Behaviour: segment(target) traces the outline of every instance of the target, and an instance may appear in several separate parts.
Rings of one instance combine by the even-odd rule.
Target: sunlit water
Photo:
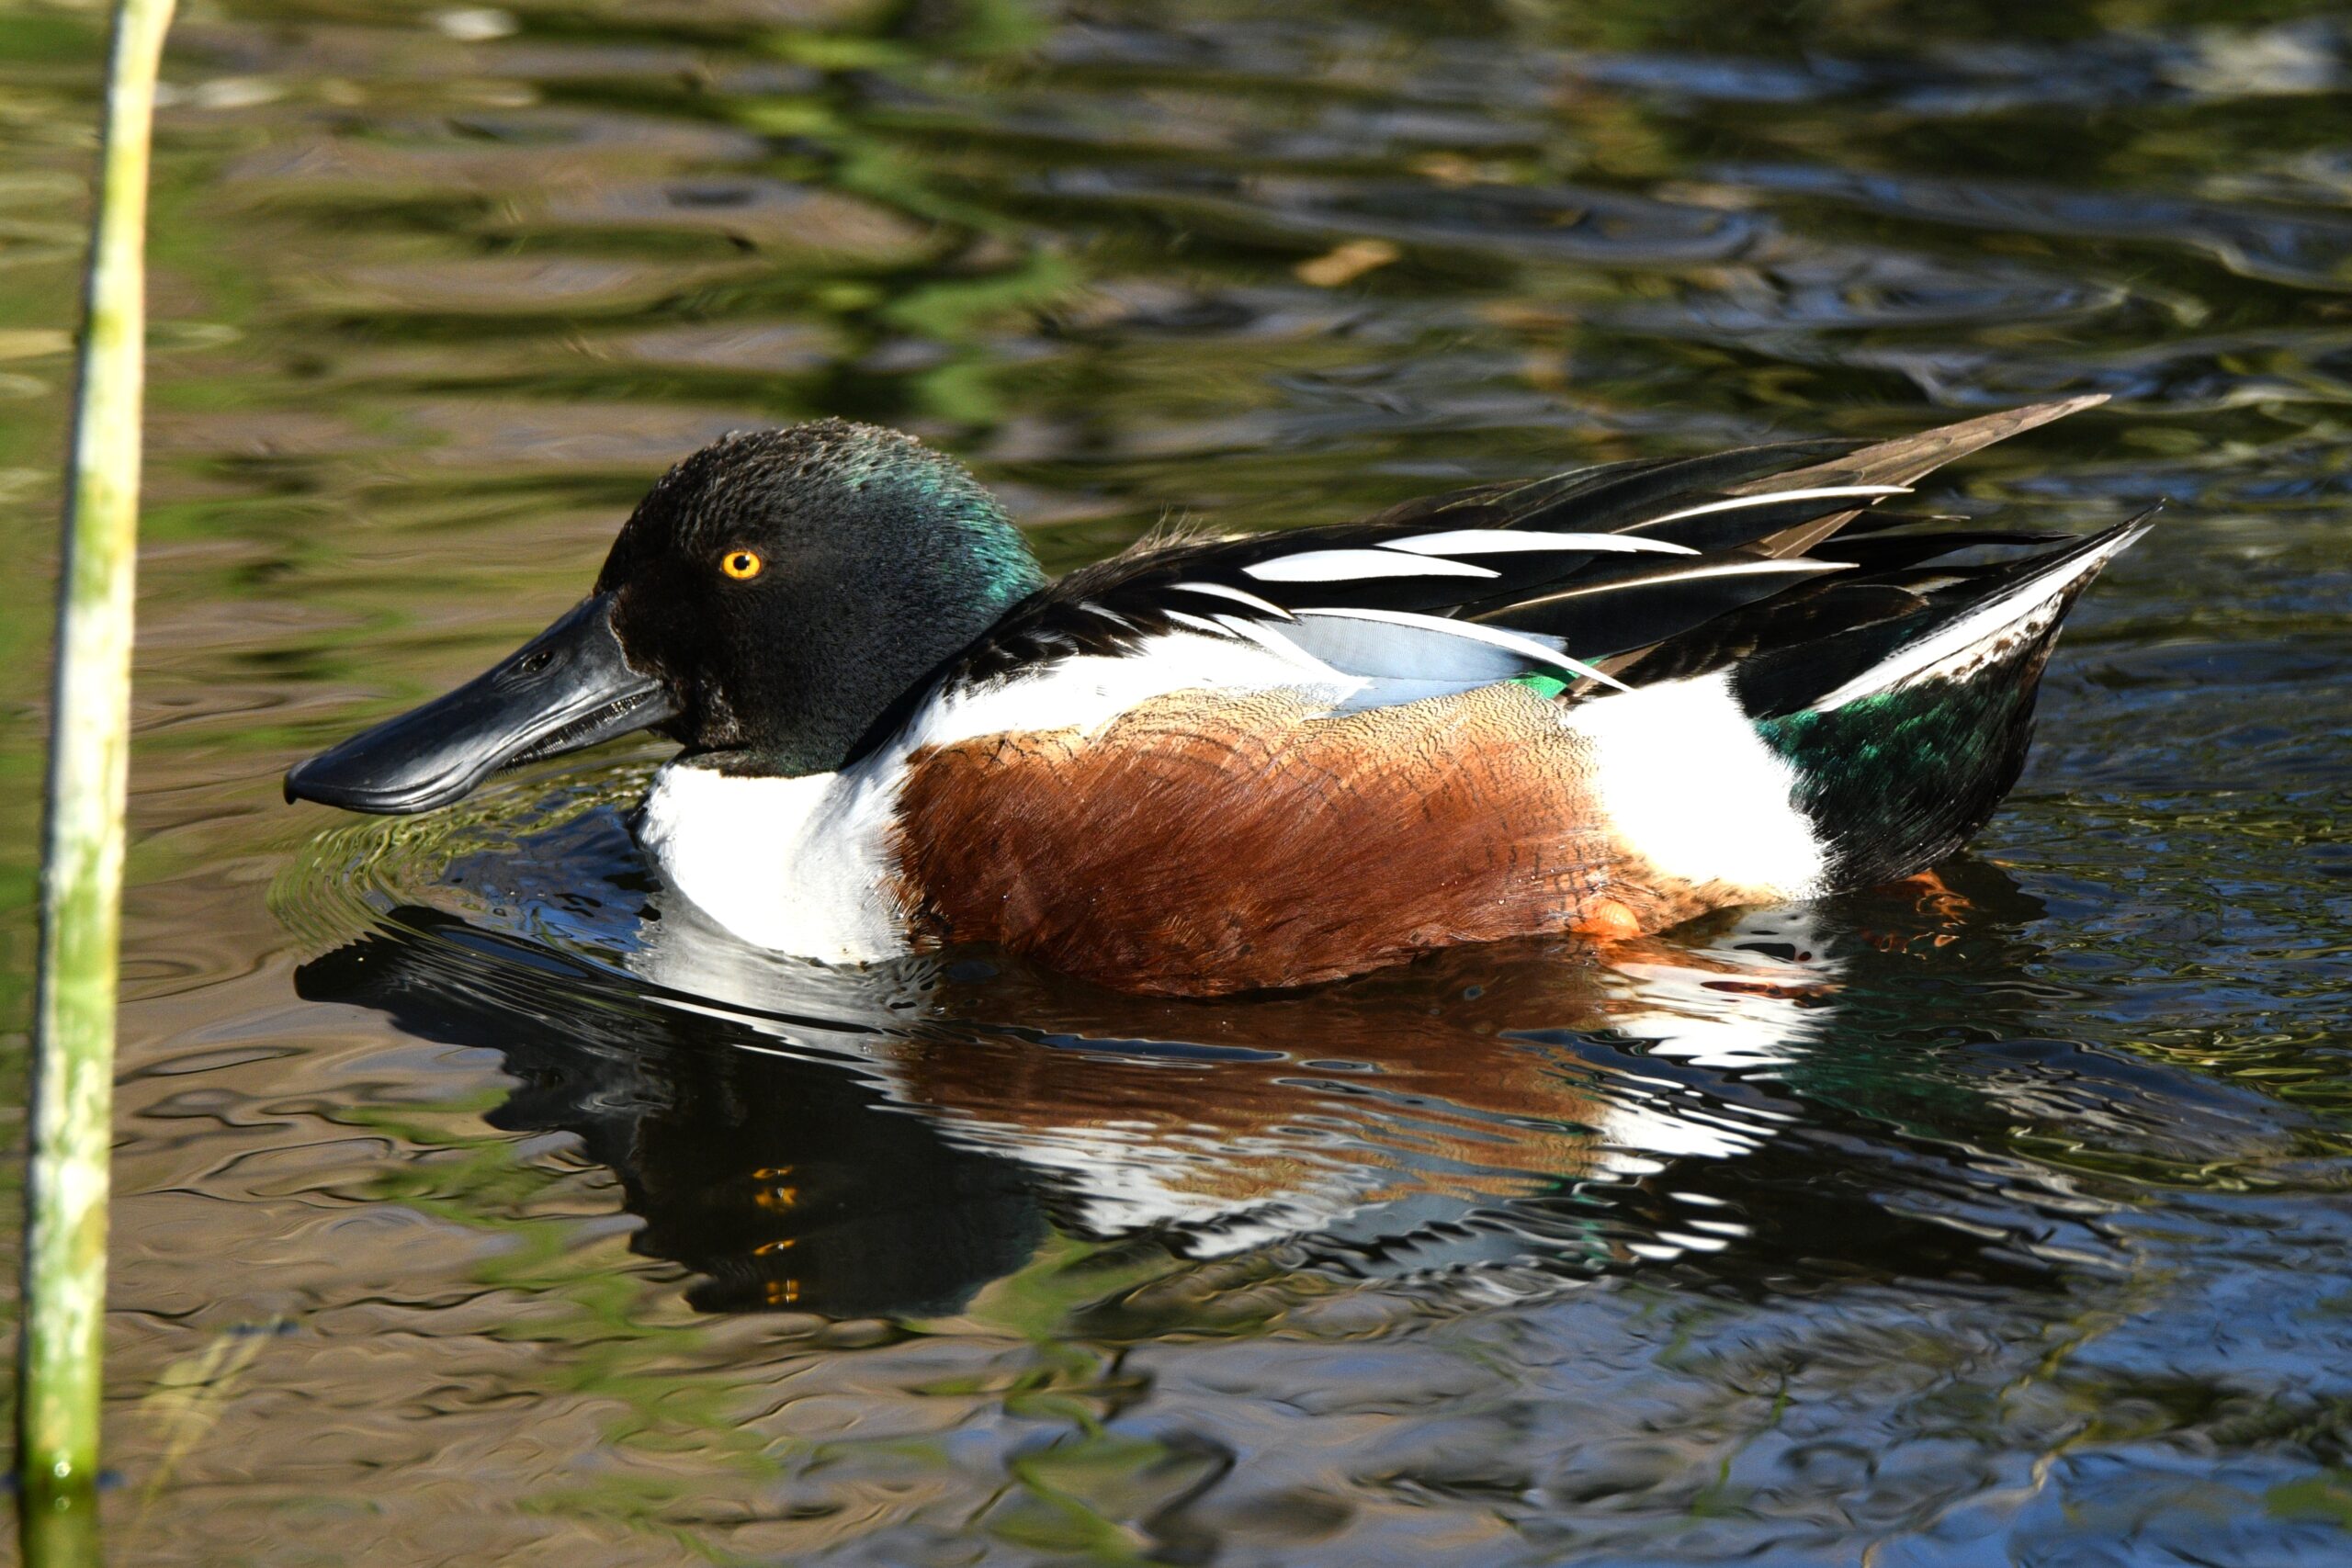
[[[156,200],[154,353],[108,1381],[111,1547],[134,1562],[1583,1563],[2318,1563],[2352,1558],[2352,26],[2324,7],[2180,3],[1168,6],[663,0],[479,8],[236,0],[191,7],[175,37]],[[717,432],[838,412],[908,427],[969,457],[1059,569],[1110,552],[1170,512],[1253,528],[1336,520],[1444,484],[1790,434],[1891,434],[1971,411],[2096,389],[2117,401],[1939,478],[1935,506],[2085,530],[2165,498],[2164,523],[2084,603],[2052,668],[2027,782],[1945,884],[1723,919],[1611,956],[1545,942],[1455,953],[1312,994],[1211,1005],[1124,1000],[971,953],[850,975],[762,959],[665,897],[624,827],[653,748],[517,773],[456,812],[394,825],[281,806],[276,776],[295,757],[472,671],[577,597],[628,504],[662,467]],[[0,1022],[24,1018],[46,582],[99,35],[88,7],[0,0],[0,517],[16,564],[2,604]]]

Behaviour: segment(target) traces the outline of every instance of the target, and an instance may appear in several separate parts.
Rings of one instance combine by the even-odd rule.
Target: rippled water
[[[2323,1563],[2352,1557],[2352,21],[2326,7],[2248,3],[1315,6],[614,0],[432,10],[368,0],[225,0],[191,8],[175,37],[156,200],[154,365],[109,1376],[111,1547],[133,1562],[1584,1563]],[[276,775],[295,756],[469,673],[577,596],[625,509],[662,466],[721,430],[837,412],[905,426],[968,457],[1059,569],[1108,553],[1170,512],[1257,528],[1337,520],[1442,484],[1798,434],[1893,434],[1957,412],[2094,389],[2117,400],[1943,475],[1937,506],[2083,530],[2165,498],[2165,522],[2085,602],[2053,667],[2028,780],[1946,883],[1718,920],[1611,957],[1542,942],[1463,953],[1306,995],[1215,1005],[1127,1001],[969,954],[854,976],[759,959],[665,902],[622,827],[654,749],[518,773],[459,811],[393,826],[281,806]],[[46,580],[99,31],[87,6],[0,0],[0,525],[18,564],[0,612],[0,1023],[24,1017]]]

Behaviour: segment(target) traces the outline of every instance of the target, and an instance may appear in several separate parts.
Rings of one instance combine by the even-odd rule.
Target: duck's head
[[[369,813],[413,813],[456,802],[503,765],[583,748],[638,729],[657,728],[693,750],[724,753],[741,769],[790,777],[840,768],[890,708],[1045,580],[1000,504],[956,463],[900,434],[836,420],[776,431],[729,435],[685,458],[658,482],[623,526],[590,595],[528,643],[465,686],[335,746],[288,772],[286,795]]]

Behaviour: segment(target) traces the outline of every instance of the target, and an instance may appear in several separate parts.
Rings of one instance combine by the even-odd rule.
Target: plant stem
[[[155,85],[173,0],[119,0],[109,57],[97,192],[65,507],[41,881],[40,942],[33,1040],[18,1415],[21,1522],[28,1562],[85,1540],[94,1552],[95,1532],[57,1517],[93,1509],[98,1446],[111,1113],[143,372],[145,228],[150,141]]]

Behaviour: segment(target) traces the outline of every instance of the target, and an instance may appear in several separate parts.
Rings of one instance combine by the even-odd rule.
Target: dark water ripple
[[[124,1562],[1453,1563],[2332,1564],[2352,1529],[2352,696],[2348,28],[2334,9],[2290,4],[1487,7],[575,3],[427,9],[368,0],[228,0],[175,32],[157,166],[153,390],[111,1347],[112,1547]],[[1959,412],[2089,389],[2116,400],[1939,479],[1935,508],[2084,528],[2165,502],[2160,526],[2086,601],[2050,673],[2035,762],[2007,810],[1940,883],[1720,919],[1606,957],[1559,943],[1457,953],[1317,993],[1215,1006],[1122,1000],[972,953],[846,975],[742,951],[664,897],[624,828],[657,748],[523,773],[429,820],[331,823],[277,803],[288,760],[474,670],[569,603],[650,475],[718,431],[838,412],[909,427],[973,460],[1058,570],[1114,551],[1170,512],[1269,528],[1343,518],[1436,485],[1798,434],[1890,434]],[[26,559],[48,548],[98,34],[83,11],[0,1],[0,525]],[[44,606],[28,593],[3,607],[1,999],[24,1015]]]
[[[2305,288],[2352,288],[2352,217],[2332,214],[2018,183],[1894,176],[1786,165],[1733,165],[1713,171],[1715,177],[1744,187],[1844,202],[1886,217],[2019,233],[2121,240],[2191,248],[2210,254],[2234,273],[2258,280]]]

